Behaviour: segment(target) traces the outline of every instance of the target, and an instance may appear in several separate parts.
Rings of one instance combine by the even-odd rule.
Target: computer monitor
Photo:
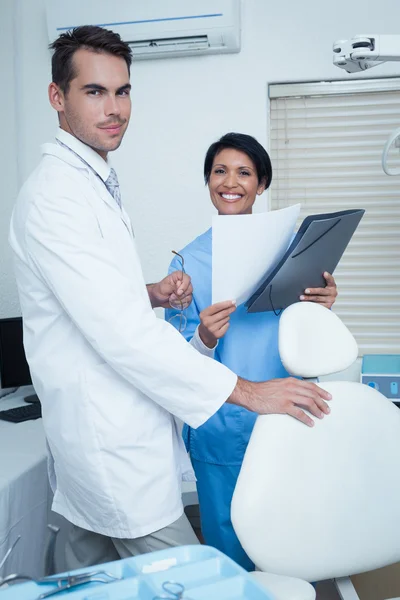
[[[23,330],[21,317],[9,318],[0,319],[0,384],[1,388],[11,388],[31,385],[32,383],[29,367],[27,362],[23,345]],[[38,397],[29,397],[25,400],[34,401]]]

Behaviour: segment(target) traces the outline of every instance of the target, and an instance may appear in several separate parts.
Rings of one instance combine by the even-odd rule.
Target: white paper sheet
[[[283,209],[257,214],[248,215],[218,216],[213,217],[212,226],[212,303],[228,300],[236,300],[238,305],[248,300],[282,257],[287,249],[292,239],[296,222],[300,211],[300,203]]]

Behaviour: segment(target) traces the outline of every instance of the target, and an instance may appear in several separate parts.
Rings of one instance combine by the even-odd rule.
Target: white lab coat
[[[101,180],[70,151],[56,144],[45,144],[41,163],[22,188],[13,213],[10,231],[10,242],[15,254],[15,269],[24,323],[24,343],[34,385],[42,403],[44,426],[53,461],[54,510],[78,526],[112,537],[130,538],[146,535],[172,523],[182,515],[181,488],[182,475],[190,471],[190,464],[173,415],[197,428],[217,411],[235,387],[237,377],[224,366],[198,352],[169,324],[155,316],[149,301],[128,215],[118,207]],[[73,137],[74,151],[81,149],[90,164],[93,151]],[[72,137],[63,133],[63,142]]]

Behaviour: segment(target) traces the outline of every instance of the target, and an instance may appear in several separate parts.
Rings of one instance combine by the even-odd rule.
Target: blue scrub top
[[[281,363],[278,350],[278,335],[279,317],[272,312],[256,313],[247,313],[244,305],[240,305],[231,316],[229,329],[223,338],[219,340],[214,358],[225,365],[238,375],[251,381],[262,381],[290,376]],[[197,429],[185,427],[184,434],[186,445],[192,457],[196,460],[214,464],[232,466],[241,464],[257,415],[238,406],[227,403],[205,423]],[[185,271],[191,277],[194,292],[192,304],[186,309],[187,325],[183,334],[186,339],[190,340],[200,322],[199,313],[212,304],[212,230],[210,229],[196,239],[179,252],[185,259]],[[171,263],[169,272],[182,269],[179,259],[175,258]],[[169,308],[166,312],[166,320],[170,319],[177,311]]]

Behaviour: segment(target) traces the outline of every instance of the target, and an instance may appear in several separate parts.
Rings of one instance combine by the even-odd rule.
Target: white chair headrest
[[[281,317],[279,327],[279,351],[282,362],[288,372],[296,376],[312,378],[341,371],[350,366],[356,359],[358,355],[358,348],[357,343],[353,336],[337,315],[330,310],[315,303],[309,302],[300,302],[292,305],[285,310]]]

